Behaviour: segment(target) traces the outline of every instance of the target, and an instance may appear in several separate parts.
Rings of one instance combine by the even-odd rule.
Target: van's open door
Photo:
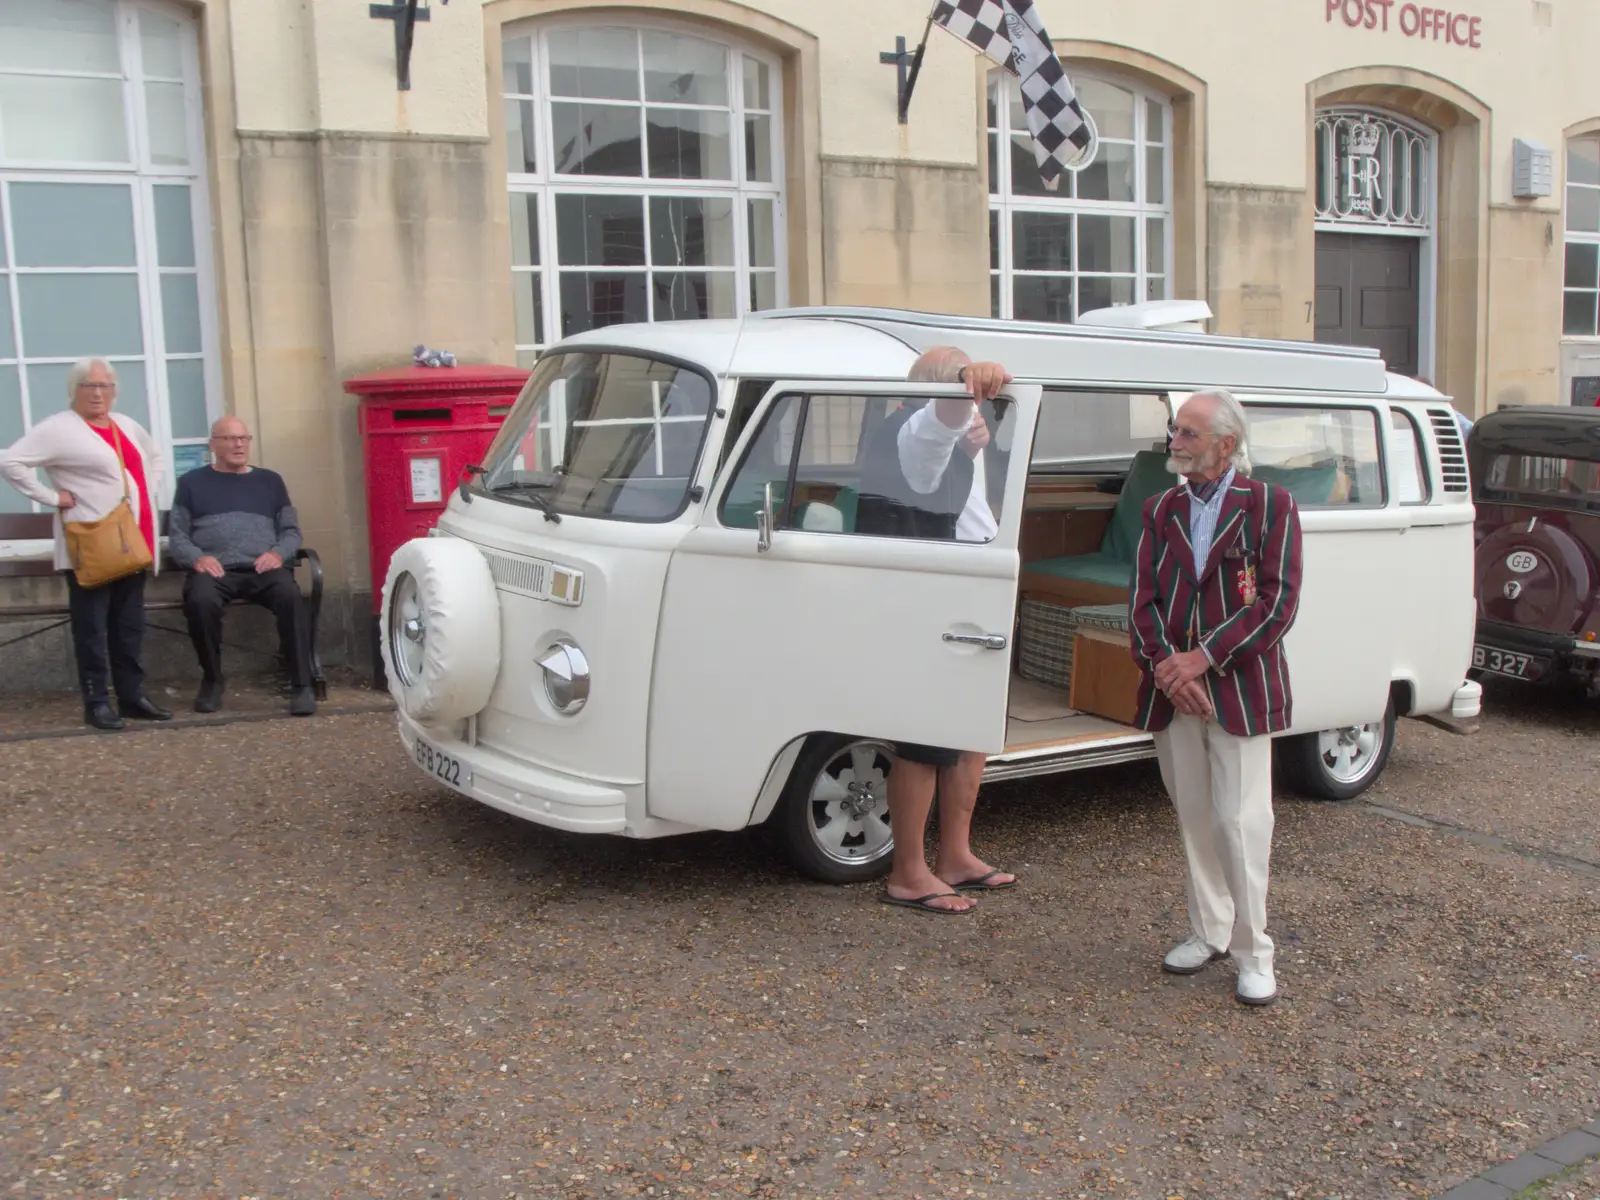
[[[993,444],[979,453],[999,529],[986,542],[956,541],[921,519],[920,491],[885,502],[884,470],[902,467],[896,431],[910,409],[924,408],[912,421],[936,419],[935,398],[965,396],[961,386],[872,382],[778,383],[767,395],[716,485],[702,525],[683,538],[670,563],[659,629],[649,719],[648,788],[650,815],[719,829],[744,826],[772,761],[786,744],[809,733],[830,732],[991,752],[1003,751],[1019,568],[1018,546],[1029,455],[1042,389],[1011,384],[987,416]],[[955,496],[972,460],[957,443],[939,480]]]

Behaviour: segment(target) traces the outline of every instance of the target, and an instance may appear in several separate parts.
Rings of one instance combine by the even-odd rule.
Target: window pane
[[[1074,173],[1068,172],[1056,191],[1052,192],[1046,188],[1039,170],[1033,143],[1027,134],[1013,134],[1011,141],[1010,168],[1011,174],[1011,195],[1021,196],[1067,198],[1072,195],[1076,177]]]
[[[1000,275],[991,273],[990,282],[991,317],[995,319],[1001,319],[1002,315],[1001,308],[1001,298]]]
[[[538,215],[538,195],[533,193],[513,193],[510,198],[510,221],[512,252],[512,264],[523,266],[540,266],[539,220]]]
[[[1249,446],[1254,465],[1253,478],[1286,487],[1302,507],[1349,506],[1382,506],[1384,499],[1378,454],[1377,415],[1371,411],[1246,406],[1249,428]]]
[[[202,350],[197,277],[193,274],[162,274],[160,282],[165,349],[170,354],[198,353]]]
[[[998,270],[1000,266],[1000,223],[998,210],[990,209],[989,217],[990,270]]]
[[[190,188],[186,185],[161,185],[153,188],[159,265],[163,267],[194,267],[196,263],[192,223],[192,206]]]
[[[1069,323],[1073,320],[1072,279],[1068,276],[1018,276],[1013,281],[1013,318],[1019,320]]]
[[[515,341],[519,346],[542,345],[545,341],[543,334],[543,319],[542,272],[514,272],[512,278],[515,321]]]
[[[10,292],[10,279],[8,275],[0,274],[0,359],[16,358],[16,351],[14,338]],[[0,447],[7,446],[10,442],[0,441]]]
[[[30,416],[35,424],[46,417],[68,409],[69,401],[66,392],[66,383],[70,367],[68,363],[31,364],[27,368]],[[125,361],[114,362],[117,378],[116,411],[137,421],[147,429],[151,427],[143,361]]]
[[[1146,203],[1161,204],[1166,201],[1166,184],[1164,171],[1165,161],[1165,153],[1163,147],[1148,147],[1146,151]]]
[[[116,73],[120,72],[114,0],[81,0],[77,3],[19,3],[9,0],[0,4],[0,67]]]
[[[1166,298],[1165,285],[1165,279],[1158,277],[1152,277],[1147,280],[1146,295],[1146,300],[1161,300]]]
[[[534,92],[532,49],[532,40],[528,37],[517,37],[504,40],[502,48],[502,90],[507,93],[530,95]]]
[[[1391,411],[1391,440],[1394,450],[1391,460],[1390,484],[1400,504],[1426,503],[1430,496],[1423,441],[1412,418],[1404,413]]]
[[[181,28],[177,22],[167,17],[142,9],[138,13],[141,47],[141,65],[144,76],[180,80],[184,77],[182,56]]]
[[[756,199],[748,202],[750,265],[759,268],[775,266],[775,206],[772,200]]]
[[[645,264],[643,199],[639,197],[563,195],[556,198],[558,260],[561,264],[616,266]]]
[[[1072,231],[1073,216],[1067,214],[1021,212],[1014,214],[1012,224],[1012,254],[1014,268],[1026,270],[1071,270],[1073,266]]]
[[[642,273],[620,274],[563,272],[560,281],[562,336],[620,323],[645,322],[648,318],[646,276]]]
[[[1564,296],[1563,331],[1564,335],[1593,336],[1597,333],[1596,320],[1596,308],[1597,292],[1567,292]]]
[[[781,519],[786,494],[789,465],[793,457],[795,428],[802,402],[799,396],[787,395],[779,398],[768,412],[760,430],[725,491],[718,515],[723,527],[754,529],[766,486],[771,483],[775,516]]]
[[[1132,145],[1101,141],[1094,162],[1077,175],[1077,195],[1083,199],[1131,202],[1135,199],[1134,149]]]
[[[1083,215],[1078,218],[1078,241],[1079,269],[1087,271],[1132,272],[1136,269],[1135,254],[1136,219],[1131,217]]]
[[[1587,136],[1573,139],[1568,143],[1567,164],[1568,182],[1600,185],[1600,137]]]
[[[1165,141],[1165,110],[1161,104],[1153,100],[1146,100],[1146,135],[1149,142],[1157,143]]]
[[[744,104],[746,109],[763,110],[770,110],[772,106],[770,69],[768,64],[747,56],[743,60],[744,82]]]
[[[1161,274],[1165,272],[1165,227],[1164,220],[1160,218],[1146,218],[1146,272],[1153,274]]]
[[[549,36],[551,95],[600,99],[638,100],[638,37],[632,30],[585,29],[552,32]]]
[[[732,318],[735,314],[736,275],[732,272],[686,273],[653,273],[652,278],[654,308],[653,319],[659,321],[717,318]]]
[[[56,163],[129,163],[121,81],[109,79],[0,75],[0,151],[7,159]]]
[[[184,86],[180,83],[157,82],[145,84],[146,117],[148,125],[151,163],[161,165],[180,165],[189,163],[186,114],[184,99]]]
[[[734,266],[733,202],[730,198],[656,197],[650,200],[651,264],[657,266]]]
[[[15,365],[0,366],[0,447],[10,447],[25,431],[23,427],[19,370]],[[9,484],[0,485],[0,515],[31,512],[31,504]]]
[[[537,172],[537,164],[534,102],[530,100],[506,99],[504,103],[507,171],[513,175]]]
[[[1570,186],[1567,189],[1567,210],[1566,229],[1579,232],[1600,232],[1600,189]]]
[[[1596,244],[1570,243],[1565,246],[1565,286],[1569,288],[1583,288],[1594,289],[1600,281],[1597,277],[1597,253],[1600,249]]]
[[[209,432],[203,361],[198,359],[169,360],[166,367],[172,434],[174,438],[191,438],[206,437]]]
[[[751,302],[751,311],[762,311],[774,309],[778,307],[776,273],[763,271],[752,273],[750,281]]]
[[[1079,276],[1079,313],[1087,313],[1098,309],[1130,304],[1134,302],[1135,280],[1131,278],[1115,278],[1088,276]]]
[[[698,104],[727,106],[731,103],[728,83],[728,53],[723,46],[693,36],[646,31],[643,36],[645,94],[648,101],[675,104]]]
[[[639,177],[643,172],[639,124],[640,112],[637,108],[566,103],[552,104],[554,171],[558,173]]]
[[[998,133],[991,132],[987,135],[988,167],[988,190],[990,195],[999,195]]]
[[[1091,114],[1101,137],[1131,140],[1135,137],[1134,122],[1135,97],[1131,91],[1105,81],[1092,78],[1084,78],[1075,82],[1081,106]]]
[[[13,234],[18,265],[33,267],[134,267],[135,261],[131,189],[116,184],[18,183],[11,184]]]
[[[768,116],[746,116],[745,124],[746,179],[752,182],[772,182],[772,118]]]
[[[714,179],[723,180],[732,179],[729,113],[717,111],[651,108],[647,111],[650,163],[650,176],[657,178]]]
[[[143,350],[137,278],[133,275],[36,274],[18,277],[24,352],[33,357],[79,357],[93,355],[138,355]]]

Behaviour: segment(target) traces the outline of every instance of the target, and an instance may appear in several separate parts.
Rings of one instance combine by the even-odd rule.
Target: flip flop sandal
[[[914,899],[894,897],[886,892],[880,897],[881,902],[890,905],[910,908],[927,913],[946,916],[968,915],[976,909],[972,906],[961,909],[957,909],[929,904],[932,899],[958,896],[957,891],[931,893]]]
[[[982,876],[952,884],[957,891],[975,891],[982,892],[1008,889],[1016,886],[1019,880],[1015,877],[1004,883],[992,883],[986,882],[998,875],[1010,873],[997,869]]]

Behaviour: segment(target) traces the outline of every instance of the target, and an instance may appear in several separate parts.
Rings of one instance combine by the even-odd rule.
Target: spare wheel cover
[[[454,537],[416,538],[398,547],[389,564],[381,608],[380,644],[390,692],[403,711],[417,721],[444,723],[470,717],[485,708],[497,678],[500,659],[500,614],[494,582],[485,556],[472,544]]]
[[[1481,615],[1491,620],[1551,633],[1572,633],[1581,624],[1594,581],[1589,560],[1581,544],[1568,531],[1541,519],[1502,526],[1479,544],[1476,552],[1478,605]]]

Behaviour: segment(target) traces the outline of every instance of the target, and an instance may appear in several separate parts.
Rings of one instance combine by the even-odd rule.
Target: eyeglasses
[[[1180,438],[1191,441],[1198,440],[1208,435],[1208,431],[1202,431],[1179,425],[1174,422],[1168,422],[1167,429],[1169,440],[1176,440]]]
[[[115,389],[116,384],[108,382],[82,382],[77,385],[80,390],[101,391],[110,391]]]
[[[253,439],[252,435],[213,435],[211,441],[230,443],[249,444]]]

